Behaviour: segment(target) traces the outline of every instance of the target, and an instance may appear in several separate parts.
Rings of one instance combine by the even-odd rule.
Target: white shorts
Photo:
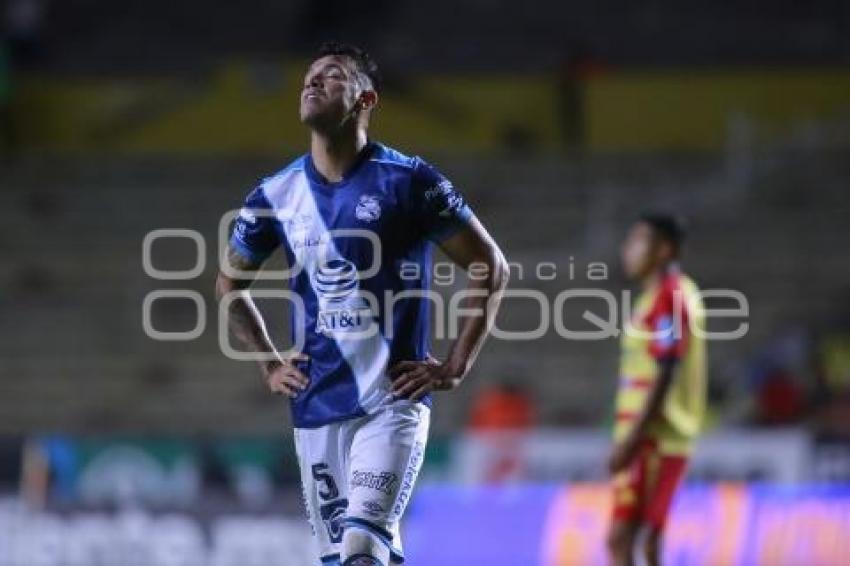
[[[322,563],[338,560],[344,528],[358,528],[369,531],[389,546],[393,562],[402,563],[403,556],[399,530],[399,521],[410,498],[411,492],[423,460],[430,418],[430,409],[421,403],[397,401],[378,410],[375,414],[329,424],[315,429],[298,428],[294,430],[295,446],[298,457],[305,505]]]

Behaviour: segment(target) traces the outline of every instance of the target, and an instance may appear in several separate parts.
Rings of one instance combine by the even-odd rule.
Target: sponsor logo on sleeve
[[[448,217],[463,207],[463,198],[454,188],[450,181],[444,180],[435,186],[425,191],[425,199],[432,208],[437,211],[439,216],[444,217]]]

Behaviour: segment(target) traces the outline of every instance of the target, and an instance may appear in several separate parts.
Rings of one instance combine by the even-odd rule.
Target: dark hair
[[[356,72],[366,76],[371,84],[370,87],[372,90],[379,91],[382,85],[382,78],[377,64],[366,51],[354,45],[340,42],[330,41],[322,44],[317,51],[316,58],[319,58],[331,55],[338,56],[345,56],[351,59],[354,63]]]
[[[651,211],[642,213],[639,217],[639,221],[649,225],[657,237],[672,244],[675,252],[679,252],[686,238],[686,225],[683,219],[677,216],[667,213]]]

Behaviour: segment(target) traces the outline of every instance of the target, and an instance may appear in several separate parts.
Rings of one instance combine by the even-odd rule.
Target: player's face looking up
[[[658,236],[650,225],[645,222],[637,222],[631,228],[621,248],[621,260],[626,276],[631,279],[642,279],[672,259],[672,248],[669,242]]]
[[[369,113],[377,101],[377,95],[369,83],[357,70],[350,58],[338,55],[328,55],[315,60],[306,73],[300,101],[300,118],[303,123],[313,129],[329,133],[336,130],[350,121],[362,121],[363,126],[367,125]]]

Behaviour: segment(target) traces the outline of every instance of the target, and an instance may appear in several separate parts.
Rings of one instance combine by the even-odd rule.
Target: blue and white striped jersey
[[[370,143],[343,180],[330,184],[316,170],[308,153],[253,189],[236,220],[230,242],[233,249],[250,260],[263,261],[280,245],[293,269],[289,287],[303,301],[303,308],[293,308],[293,342],[298,343],[297,332],[303,339],[303,350],[311,359],[305,366],[311,384],[291,402],[295,427],[310,428],[371,413],[381,405],[391,402],[387,369],[400,360],[424,360],[429,351],[429,299],[422,295],[430,289],[432,243],[445,239],[468,223],[473,213],[449,180],[419,157],[409,157],[379,143]]]

